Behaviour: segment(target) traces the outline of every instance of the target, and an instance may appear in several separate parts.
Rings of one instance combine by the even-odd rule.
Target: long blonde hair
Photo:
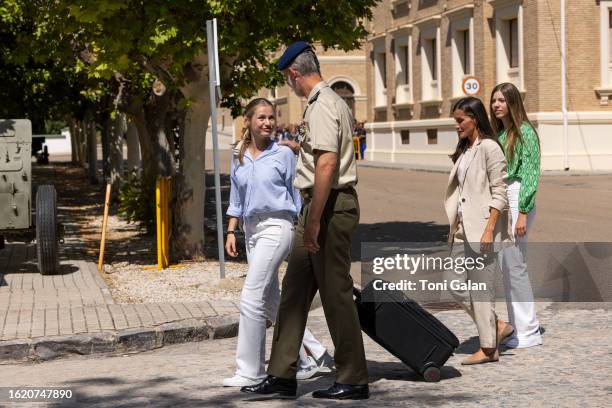
[[[523,138],[521,132],[521,126],[524,121],[532,128],[538,140],[539,145],[539,137],[534,126],[528,118],[524,107],[520,93],[516,87],[510,83],[501,83],[496,85],[491,93],[490,102],[490,115],[492,128],[497,135],[504,127],[503,122],[495,116],[492,108],[494,96],[497,91],[501,92],[507,104],[510,120],[510,124],[508,129],[506,129],[507,134],[506,141],[507,156],[508,163],[511,163],[514,156],[515,147],[517,142],[523,144]]]
[[[252,141],[252,137],[249,126],[242,128],[241,139],[233,145],[234,149],[238,149],[237,157],[241,165],[243,164],[243,160],[246,150]],[[257,107],[261,105],[265,105],[269,106],[273,108],[274,106],[270,101],[265,98],[255,98],[246,105],[245,110],[244,117],[250,121],[254,114]]]

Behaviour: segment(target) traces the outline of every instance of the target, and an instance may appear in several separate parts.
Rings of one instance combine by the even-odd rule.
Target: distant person
[[[357,122],[355,133],[359,137],[360,147],[360,154],[362,161],[365,157],[366,143],[366,130],[364,124],[364,122]]]
[[[479,260],[478,266],[467,270],[455,269],[447,272],[447,281],[455,280],[461,283],[473,282],[486,284],[486,290],[481,291],[452,289],[449,291],[475,322],[479,336],[480,349],[465,359],[461,364],[468,365],[499,361],[499,341],[512,333],[511,325],[502,325],[499,333],[494,305],[494,277],[498,270],[498,266],[494,251],[499,244],[510,239],[507,216],[506,175],[506,160],[502,149],[489,122],[484,105],[479,99],[472,97],[465,97],[456,102],[452,110],[459,139],[454,153],[450,156],[454,165],[449,176],[445,199],[445,207],[450,226],[449,239],[452,245],[452,253],[455,258],[473,259],[473,265]]]
[[[354,133],[352,138],[353,142],[353,148],[355,159],[356,160],[360,160],[360,140],[359,136],[355,133]]]
[[[274,134],[274,140],[277,142],[284,140],[284,124],[281,124],[276,127]]]
[[[288,130],[289,134],[289,138],[290,140],[294,140],[296,137],[297,132],[296,128],[297,128],[296,124],[293,123],[289,125]]]
[[[278,273],[279,266],[287,256],[292,246],[294,222],[301,205],[293,183],[295,172],[295,156],[289,148],[278,145],[272,138],[275,133],[275,117],[272,103],[263,98],[256,98],[246,106],[242,138],[235,146],[231,166],[231,179],[230,202],[227,212],[229,218],[225,248],[228,254],[233,257],[238,256],[235,233],[239,220],[243,220],[247,256],[249,267],[241,295],[239,328],[236,358],[236,372],[234,376],[223,380],[223,386],[244,386],[257,384],[265,378],[264,368],[266,328],[267,320],[275,321],[280,299]],[[322,370],[330,371],[332,359],[323,346],[305,329],[302,344],[299,349],[298,378],[305,379]]]
[[[508,163],[508,185],[507,192],[512,222],[512,230],[515,240],[515,245],[504,248],[500,253],[500,263],[503,273],[509,321],[515,330],[514,334],[505,341],[506,346],[512,348],[526,348],[543,344],[539,322],[537,318],[532,289],[527,269],[527,251],[528,233],[535,220],[536,212],[536,205],[535,201],[540,173],[540,145],[538,136],[525,111],[520,93],[516,87],[509,83],[503,83],[496,86],[491,93],[490,103],[492,128],[496,131],[505,153]]]

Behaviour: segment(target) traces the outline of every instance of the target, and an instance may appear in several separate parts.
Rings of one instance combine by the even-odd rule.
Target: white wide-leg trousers
[[[244,226],[247,256],[249,267],[241,295],[240,308],[240,317],[236,359],[236,374],[249,379],[262,379],[266,377],[265,368],[265,358],[266,326],[267,320],[275,322],[280,299],[280,292],[278,274],[279,266],[287,256],[292,246],[293,232],[293,221],[288,213],[276,213],[246,218]],[[324,353],[325,349],[314,337],[307,328],[304,335],[304,341],[313,356],[318,357]],[[309,363],[303,343],[300,351],[299,368],[307,367]]]
[[[537,318],[532,288],[527,270],[527,255],[528,233],[533,224],[536,214],[535,206],[528,214],[527,223],[527,234],[522,237],[515,237],[515,244],[503,248],[499,254],[499,259],[504,281],[504,285],[509,318],[509,322],[515,329],[514,335],[504,343],[510,347],[529,347],[542,344],[542,337],[539,330],[539,322]],[[507,191],[512,221],[512,231],[514,232],[519,212],[519,200],[520,182],[514,181],[508,185]]]

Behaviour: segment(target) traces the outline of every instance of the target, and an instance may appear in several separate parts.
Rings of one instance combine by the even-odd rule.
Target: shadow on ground
[[[60,245],[60,259],[86,260],[96,262],[98,256],[104,200],[104,187],[102,183],[95,185],[89,183],[85,169],[75,164],[64,162],[54,162],[48,165],[33,165],[33,192],[38,184],[54,184],[58,193],[58,217],[65,227],[66,238],[71,244]],[[352,244],[352,256],[354,261],[360,261],[361,242],[429,242],[444,241],[448,230],[448,226],[429,222],[419,222],[398,221],[359,225]],[[156,263],[156,241],[154,235],[147,235],[145,231],[132,224],[124,225],[117,230],[109,231],[105,248],[107,262],[127,262],[140,265],[151,265]],[[205,214],[209,215],[205,220],[205,256],[210,259],[218,259],[216,216],[216,204],[213,171],[206,172]],[[220,174],[221,181],[222,213],[226,213],[229,203],[230,181],[228,173]],[[238,259],[226,259],[231,262],[246,262],[244,249]],[[244,248],[244,238],[242,234],[237,235],[239,248]],[[114,216],[117,212],[117,205],[110,207],[110,214]],[[225,229],[227,220],[224,214],[223,224]]]
[[[193,407],[208,406],[231,407],[245,403],[258,401],[286,405],[278,400],[262,396],[255,396],[242,393],[236,388],[225,388],[214,385],[203,384],[195,389],[184,385],[181,378],[161,375],[141,382],[127,381],[117,377],[93,377],[65,383],[59,385],[73,390],[78,405],[101,406],[139,407],[154,402],[156,407]],[[368,361],[368,369],[370,373],[370,383],[371,399],[366,401],[351,401],[351,406],[370,406],[378,401],[383,402],[387,406],[416,404],[420,406],[433,405],[442,405],[448,402],[467,402],[476,400],[478,396],[467,392],[450,392],[441,393],[439,387],[433,384],[427,384],[403,364],[391,362],[387,363]],[[329,406],[331,401],[313,399],[310,394],[315,390],[328,388],[334,381],[333,373],[304,381],[299,381],[297,399],[293,404],[308,406]],[[398,381],[398,387],[404,387],[403,383],[420,382],[419,388],[412,389],[408,396],[404,393],[398,393],[388,387],[378,390],[377,382],[381,380]],[[442,381],[460,377],[462,373],[446,365],[442,370]]]

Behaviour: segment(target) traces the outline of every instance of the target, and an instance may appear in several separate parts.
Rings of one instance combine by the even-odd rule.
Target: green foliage
[[[45,123],[45,134],[60,134],[62,130],[63,129],[67,127],[67,125],[64,121],[60,120],[46,120]]]
[[[135,223],[146,230],[148,234],[154,233],[156,226],[156,209],[155,180],[148,180],[139,175],[134,171],[120,189],[120,199],[119,214],[127,219],[127,223]]]
[[[117,71],[127,74],[126,69],[138,70],[133,64],[161,79],[170,88],[179,88],[194,80],[192,65],[197,54],[206,51],[206,20],[217,18],[221,72],[224,99],[221,104],[232,109],[235,115],[240,114],[240,100],[250,97],[262,88],[279,84],[283,80],[271,55],[284,45],[299,39],[311,42],[319,41],[323,46],[347,50],[356,49],[367,33],[364,23],[371,17],[371,9],[380,0],[174,0],[170,2],[162,0],[58,0],[56,12],[64,17],[65,25],[78,33],[79,39],[96,52],[96,60],[89,68],[89,74],[96,78],[105,78]]]
[[[108,82],[119,71],[129,82],[133,96],[150,96],[150,80],[145,74],[159,78],[170,88],[178,89],[208,74],[205,68],[194,78],[194,63],[196,54],[206,51],[206,20],[217,17],[223,94],[222,106],[232,108],[234,115],[240,114],[240,101],[250,97],[263,87],[275,86],[282,82],[282,77],[275,67],[276,60],[270,56],[284,45],[298,39],[320,43],[324,46],[346,50],[355,49],[367,34],[364,24],[371,15],[371,9],[380,0],[186,0],[149,0],[145,2],[141,0],[0,0],[0,74],[4,83],[0,96],[5,105],[0,110],[1,116],[43,118],[80,115],[85,107],[113,97],[116,91]]]
[[[62,18],[54,12],[54,2],[18,0],[2,0],[0,4],[0,76],[4,82],[0,90],[0,117],[27,118],[32,120],[35,133],[45,132],[45,120],[64,120],[69,116],[78,117],[88,103],[96,102],[100,94],[91,99],[88,93],[95,89],[101,90],[106,84],[90,80],[87,74],[78,65],[73,53],[70,37],[62,32]]]

